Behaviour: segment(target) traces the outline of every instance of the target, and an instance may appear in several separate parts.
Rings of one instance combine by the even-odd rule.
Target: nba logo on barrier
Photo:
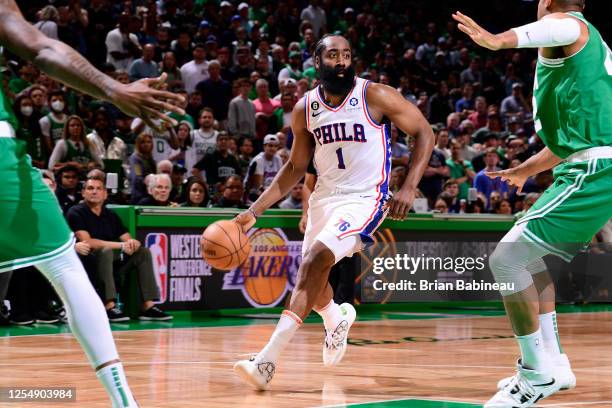
[[[344,232],[350,227],[350,223],[342,219],[337,220],[339,221],[334,225],[337,226],[339,231]]]
[[[160,298],[158,303],[163,303],[167,300],[168,262],[168,238],[166,234],[162,233],[148,233],[145,239],[145,246],[150,250],[152,258],[155,278],[160,292]]]

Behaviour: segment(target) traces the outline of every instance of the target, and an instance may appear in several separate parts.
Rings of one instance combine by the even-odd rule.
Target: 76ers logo
[[[335,225],[338,229],[339,231],[343,232],[347,231],[350,226],[350,222],[343,220],[341,217]]]

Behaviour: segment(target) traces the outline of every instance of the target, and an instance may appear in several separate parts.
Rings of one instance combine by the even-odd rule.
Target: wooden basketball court
[[[321,322],[305,323],[283,356],[269,392],[256,392],[244,385],[233,373],[232,364],[237,360],[257,351],[265,344],[276,322],[271,319],[247,319],[246,324],[226,326],[174,328],[175,323],[157,329],[116,331],[114,335],[134,393],[141,407],[288,407],[340,406],[383,407],[480,407],[494,392],[497,380],[511,374],[519,351],[505,317],[454,313],[411,313],[397,310],[373,316],[362,315],[350,332],[351,345],[341,365],[333,369],[324,369],[321,359],[323,331]],[[107,407],[109,402],[76,341],[68,334],[0,337],[0,387],[77,387],[77,402],[60,404],[48,403],[0,403],[4,407],[28,406]],[[612,359],[611,350],[612,312],[560,313],[559,320],[563,346],[571,360],[579,384],[575,390],[562,392],[541,402],[538,406],[592,407],[612,407]]]

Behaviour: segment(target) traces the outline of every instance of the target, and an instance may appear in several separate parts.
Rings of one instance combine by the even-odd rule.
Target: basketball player
[[[336,35],[322,37],[315,49],[315,65],[321,80],[321,85],[306,93],[296,105],[292,115],[292,130],[295,137],[289,160],[282,168],[270,186],[248,209],[235,218],[247,230],[255,223],[257,216],[289,193],[292,187],[303,178],[314,151],[314,162],[319,177],[310,200],[309,215],[303,245],[303,258],[288,309],[284,311],[274,333],[266,346],[251,359],[237,362],[234,368],[238,375],[258,389],[266,389],[274,374],[278,358],[312,308],[323,317],[326,332],[323,350],[323,361],[325,366],[337,365],[346,351],[348,331],[357,316],[351,304],[337,305],[333,300],[333,293],[328,281],[329,269],[343,258],[361,250],[364,243],[372,242],[372,235],[388,213],[392,219],[403,220],[411,207],[417,187],[432,153],[434,138],[430,125],[417,108],[406,100],[395,89],[355,77],[350,45],[344,37]],[[380,123],[384,115],[406,133],[417,137],[411,169],[402,188],[392,199],[387,188],[391,159],[390,141],[387,127]]]
[[[574,388],[576,381],[567,358],[560,346],[556,323],[554,287],[542,259],[544,255],[553,254],[569,261],[612,216],[612,189],[612,129],[610,125],[612,118],[612,58],[610,50],[595,27],[582,16],[585,0],[539,0],[538,21],[497,35],[487,32],[470,18],[458,12],[452,16],[459,22],[458,27],[480,45],[492,50],[511,48],[539,48],[535,79],[533,104],[536,131],[547,147],[514,169],[489,173],[489,177],[499,177],[521,188],[528,177],[554,167],[555,182],[505,236],[490,258],[491,269],[497,281],[514,284],[514,290],[502,291],[505,306],[521,350],[516,376],[499,382],[499,391],[484,407],[527,407],[561,389]]]
[[[0,98],[0,177],[3,182],[3,192],[0,196],[0,272],[35,265],[51,282],[64,303],[72,331],[82,346],[115,407],[137,407],[115,347],[106,314],[74,250],[74,238],[64,219],[55,196],[42,180],[40,173],[33,169],[24,143],[14,138],[17,121],[8,107],[8,101],[2,91]],[[22,58],[31,61],[44,72],[71,87],[112,103],[128,114],[141,117],[152,127],[156,127],[156,120],[171,121],[162,111],[182,113],[182,109],[176,108],[165,100],[179,101],[179,96],[157,90],[165,82],[165,77],[142,80],[124,86],[98,71],[75,51],[61,42],[48,38],[25,20],[13,0],[1,0],[0,5],[0,43]]]

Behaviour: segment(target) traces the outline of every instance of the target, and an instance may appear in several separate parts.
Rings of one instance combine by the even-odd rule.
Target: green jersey
[[[19,126],[16,118],[10,106],[10,101],[6,96],[4,91],[0,88],[0,121],[5,121],[9,122],[15,131],[17,130]],[[3,82],[3,75],[0,71],[0,84],[4,83]],[[2,50],[0,46],[0,53]]]
[[[84,146],[79,144],[78,148],[71,140],[65,140],[67,151],[66,156],[60,161],[68,162],[73,161],[83,165],[87,165],[92,159],[90,151],[88,146]]]
[[[554,59],[545,58],[540,55],[538,59],[534,84],[534,115],[536,132],[551,151],[559,157],[564,158],[579,151],[598,146],[612,146],[612,102],[612,57],[610,49],[596,28],[585,19],[581,13],[569,12],[568,14],[581,20],[589,27],[589,39],[582,49],[574,55],[566,58]]]
[[[48,132],[54,144],[63,138],[64,128],[68,118],[67,115],[63,115],[63,120],[57,120],[50,112],[39,121],[44,134],[46,129]]]

